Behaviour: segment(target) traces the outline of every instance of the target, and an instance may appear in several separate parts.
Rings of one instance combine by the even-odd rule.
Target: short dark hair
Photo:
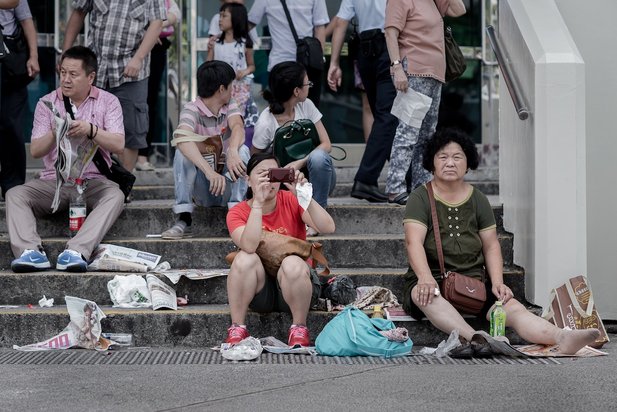
[[[299,87],[303,87],[304,82],[304,78],[307,73],[305,67],[299,63],[292,61],[280,62],[271,69],[269,76],[269,90],[264,90],[263,95],[264,99],[268,101],[270,110],[272,114],[279,114],[284,112],[283,104],[290,99],[293,95],[295,88]]]
[[[205,62],[198,68],[196,77],[197,79],[197,92],[200,98],[207,98],[213,96],[219,88],[220,86],[229,87],[236,76],[233,68],[229,64],[222,61],[213,60]]]
[[[67,58],[69,58],[82,61],[82,65],[85,71],[88,75],[93,72],[97,72],[98,64],[97,57],[94,51],[87,47],[83,46],[74,46],[63,52],[61,59],[61,63]]]
[[[450,143],[456,143],[460,145],[466,157],[468,169],[476,170],[479,165],[480,159],[475,144],[466,133],[458,129],[452,128],[446,128],[437,131],[431,140],[427,144],[423,156],[423,167],[430,172],[434,172],[434,158],[438,151],[442,149]]]
[[[252,155],[247,163],[247,171],[246,173],[249,177],[253,169],[260,163],[266,160],[274,160],[279,167],[280,165],[276,157],[272,153],[264,152],[260,152]],[[248,187],[246,195],[246,199],[251,199],[253,196],[252,188]]]

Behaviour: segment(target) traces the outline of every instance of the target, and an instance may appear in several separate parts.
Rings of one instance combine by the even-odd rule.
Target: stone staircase
[[[1,219],[0,231],[0,305],[17,305],[19,308],[0,308],[0,347],[32,343],[53,336],[68,324],[68,315],[64,306],[64,295],[70,295],[96,301],[108,317],[102,322],[104,331],[133,333],[135,346],[215,346],[223,340],[230,320],[226,291],[226,278],[222,277],[201,281],[190,281],[183,278],[176,286],[178,296],[188,295],[190,304],[175,311],[143,309],[113,309],[106,285],[117,273],[95,272],[72,274],[51,270],[35,273],[15,274],[10,271],[12,256],[6,232],[6,221]],[[338,186],[328,208],[337,225],[336,234],[314,238],[322,243],[334,275],[349,275],[357,286],[381,285],[400,295],[407,264],[402,225],[404,206],[376,205],[348,197],[356,168],[337,168]],[[197,209],[193,216],[195,237],[177,241],[146,238],[147,234],[161,234],[173,221],[173,178],[170,169],[161,169],[155,172],[139,172],[133,199],[108,233],[105,242],[156,253],[169,262],[173,268],[228,268],[223,257],[235,248],[226,231],[224,208]],[[489,196],[497,219],[498,231],[504,259],[504,278],[517,296],[524,296],[524,272],[512,263],[512,236],[502,229],[502,209],[495,196]],[[52,264],[65,244],[68,230],[65,213],[36,222]],[[259,337],[271,335],[284,339],[291,320],[289,313],[258,314],[250,312],[246,322],[252,334]],[[425,322],[401,322],[410,332],[416,345],[435,345],[445,337]],[[307,323],[314,338],[334,314],[311,311]],[[495,194],[498,190],[495,181],[472,182],[487,194]],[[56,307],[40,309],[37,302],[44,295],[55,298]],[[0,202],[0,213],[4,215],[4,204]]]

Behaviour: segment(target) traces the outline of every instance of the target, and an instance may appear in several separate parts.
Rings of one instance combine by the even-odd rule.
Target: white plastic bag
[[[146,282],[143,277],[136,275],[130,275],[124,276],[116,275],[112,280],[108,282],[108,289],[111,299],[114,304],[114,307],[126,308],[149,307],[151,306],[151,297]]]
[[[432,98],[416,91],[410,88],[405,92],[398,91],[392,105],[391,113],[398,118],[404,123],[412,127],[419,129],[432,103]]]
[[[255,359],[261,355],[263,348],[259,340],[253,337],[248,337],[234,345],[226,343],[221,344],[220,352],[225,359],[238,361],[239,360],[251,360]]]

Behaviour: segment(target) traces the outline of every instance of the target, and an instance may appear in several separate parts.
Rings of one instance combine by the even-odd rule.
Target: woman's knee
[[[246,276],[246,274],[252,272],[257,272],[261,267],[263,270],[263,266],[257,254],[255,253],[248,253],[240,250],[232,262],[228,276],[233,278],[240,275],[242,276]]]
[[[305,279],[310,282],[309,269],[305,261],[297,256],[289,256],[284,259],[278,272],[280,281],[284,281],[294,283]]]
[[[333,166],[331,157],[329,153],[321,149],[315,149],[310,153],[308,157],[307,164],[309,168],[317,168],[331,170]]]

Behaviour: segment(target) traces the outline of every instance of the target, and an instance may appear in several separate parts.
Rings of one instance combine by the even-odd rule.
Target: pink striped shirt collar
[[[99,97],[100,91],[96,86],[92,85],[89,93],[88,98],[92,98],[96,99]],[[62,101],[63,99],[63,95],[61,87],[58,87],[56,90],[57,98]]]

